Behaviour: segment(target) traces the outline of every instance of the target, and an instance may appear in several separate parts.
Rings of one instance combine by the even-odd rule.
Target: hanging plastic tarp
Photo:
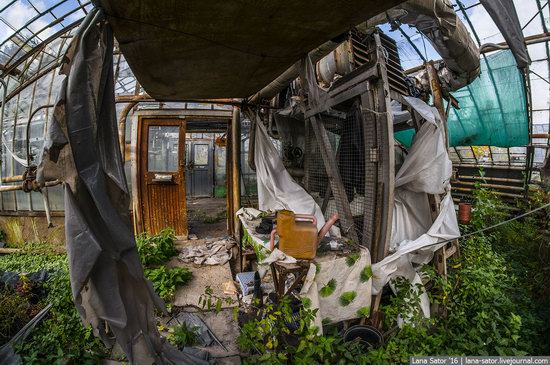
[[[419,113],[425,121],[414,139],[414,143],[395,178],[395,198],[390,253],[383,260],[372,265],[373,277],[373,293],[380,292],[387,283],[398,277],[404,277],[414,284],[422,283],[419,272],[422,266],[430,262],[436,250],[445,245],[444,241],[458,237],[460,233],[450,189],[450,180],[452,173],[452,165],[446,149],[444,132],[438,112],[419,99],[405,97],[405,101]],[[442,195],[437,218],[433,220],[430,206],[428,202],[428,194]],[[430,316],[428,296],[424,291],[421,296],[421,306],[425,317]]]
[[[63,181],[65,193],[65,233],[72,294],[76,308],[84,324],[92,326],[95,335],[100,337],[108,345],[114,345],[112,339],[113,334],[130,363],[149,364],[209,364],[209,362],[179,351],[161,338],[156,325],[155,309],[162,310],[164,306],[145,277],[139,258],[128,210],[130,198],[120,150],[115,109],[113,57],[114,38],[110,27],[100,9],[94,9],[85,19],[72,41],[60,70],[65,77],[54,108],[54,116],[49,122],[42,162],[39,168],[37,181],[42,182],[53,177]]]
[[[480,2],[489,14],[501,32],[512,52],[517,62],[517,67],[524,68],[531,63],[524,37],[523,31],[515,8],[513,0],[480,0]]]
[[[460,109],[452,109],[449,114],[448,119],[450,146],[484,146],[509,147],[526,146],[529,141],[528,113],[527,108],[525,86],[522,74],[517,67],[515,59],[511,51],[505,50],[488,56],[481,60],[481,76],[469,85],[452,94],[459,101]],[[414,131],[407,130],[395,133],[396,139],[407,147],[411,147]]]
[[[280,158],[277,151],[270,140],[265,127],[261,122],[256,122],[255,158],[257,178],[259,208],[262,210],[276,210],[287,209],[302,214],[310,214],[316,216],[318,231],[322,228],[325,223],[324,217],[320,208],[313,198],[297,183],[294,180],[287,171]]]

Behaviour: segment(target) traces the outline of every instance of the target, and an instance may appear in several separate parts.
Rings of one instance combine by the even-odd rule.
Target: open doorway
[[[188,223],[190,237],[205,238],[223,236],[227,234],[227,162],[226,135],[225,131],[193,132],[193,123],[189,122],[190,130],[186,136],[186,171]]]

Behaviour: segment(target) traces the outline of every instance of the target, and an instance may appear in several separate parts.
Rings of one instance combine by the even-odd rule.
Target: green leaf
[[[349,292],[345,292],[340,296],[339,301],[342,306],[346,306],[350,304],[356,298],[357,294],[355,291],[347,291]]]
[[[370,307],[363,307],[358,310],[357,311],[357,316],[360,317],[369,317],[370,315]]]
[[[305,298],[301,298],[302,304],[304,308],[308,309],[310,308],[312,303],[310,299],[311,298],[303,297]]]
[[[360,254],[358,253],[353,253],[346,257],[346,263],[348,266],[349,267],[353,266],[359,259],[360,258]]]
[[[360,278],[361,282],[365,283],[366,282],[371,278],[372,278],[373,274],[372,270],[372,266],[368,265],[364,267],[360,274]]]
[[[321,297],[327,297],[334,293],[335,290],[337,286],[336,280],[335,279],[331,279],[325,286],[320,289],[319,293]]]

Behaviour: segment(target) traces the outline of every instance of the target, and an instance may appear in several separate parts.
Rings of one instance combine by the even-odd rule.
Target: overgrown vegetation
[[[21,275],[16,288],[0,287],[0,344],[8,341],[20,328],[49,303],[53,304],[47,316],[32,332],[25,342],[15,349],[23,359],[23,364],[96,364],[108,355],[108,350],[101,341],[93,335],[91,327],[84,328],[73,302],[70,285],[67,256],[59,251],[57,246],[44,243],[35,243],[25,246],[25,253],[0,256],[0,272],[32,273],[44,269],[49,273],[48,280],[40,284],[29,282],[25,275]],[[145,267],[145,274],[152,282],[157,293],[165,300],[171,300],[178,285],[182,285],[190,279],[191,274],[188,270],[180,268],[167,269],[163,264],[177,252],[174,246],[174,233],[169,230],[164,230],[158,236],[142,235],[138,237],[138,250]]]
[[[192,278],[192,273],[187,269],[178,267],[172,268],[168,268],[165,266],[160,266],[155,268],[146,268],[144,271],[146,278],[150,280],[153,284],[155,291],[163,300],[167,302],[172,300],[178,286],[186,284]]]
[[[174,231],[167,228],[155,235],[151,235],[148,233],[142,233],[136,237],[136,243],[141,261],[144,267],[150,267],[162,264],[178,253],[174,245],[175,238]]]
[[[137,236],[136,242],[141,261],[144,267],[144,273],[146,278],[151,281],[156,292],[165,302],[170,302],[173,298],[177,287],[185,284],[191,279],[192,274],[188,269],[176,267],[168,269],[165,265],[168,260],[177,253],[174,243],[176,238],[172,229],[164,229],[156,235],[151,235],[147,233],[143,233]],[[170,303],[166,303],[169,310],[171,307]]]
[[[97,363],[106,356],[107,350],[101,341],[93,336],[91,328],[84,328],[72,300],[68,270],[67,256],[60,254],[25,254],[14,254],[0,257],[0,271],[9,271],[21,273],[29,273],[44,269],[49,271],[49,279],[42,284],[46,296],[41,298],[33,305],[36,298],[27,294],[34,289],[29,286],[21,291],[14,292],[7,288],[2,291],[2,298],[11,302],[15,307],[2,307],[0,322],[4,327],[8,321],[16,322],[20,321],[19,325],[23,325],[48,303],[53,304],[47,317],[34,329],[29,338],[15,350],[22,356],[24,364],[52,364],[59,363],[76,364]],[[38,245],[32,245],[32,251]],[[11,332],[10,339],[15,333]]]
[[[315,312],[303,307],[294,317],[284,302],[276,307],[268,306],[260,310],[256,318],[244,325],[239,343],[243,350],[252,353],[244,361],[253,364],[300,364],[319,363],[352,364],[408,364],[411,355],[550,355],[550,338],[548,334],[550,319],[550,285],[549,208],[525,218],[508,223],[492,230],[476,234],[461,242],[460,258],[449,261],[447,278],[439,277],[432,266],[426,266],[423,271],[432,284],[429,295],[432,308],[439,308],[429,320],[423,317],[420,305],[421,287],[414,287],[403,278],[398,278],[393,284],[399,291],[381,308],[385,315],[383,330],[390,333],[383,347],[366,352],[352,344],[341,343],[341,334],[331,334],[317,337],[313,319]],[[514,207],[502,201],[491,191],[478,186],[475,195],[472,225],[462,227],[464,232],[472,232],[510,218]],[[530,201],[517,204],[521,212],[537,208],[550,201],[549,193],[540,191],[532,195]],[[299,325],[295,332],[288,329],[293,317]],[[327,285],[319,293],[330,292],[335,285]],[[300,342],[288,341],[291,334]]]
[[[184,322],[180,324],[173,327],[168,330],[167,340],[179,349],[185,346],[192,346],[196,344],[199,336],[197,327],[190,326]]]
[[[318,336],[317,329],[313,324],[315,316],[317,310],[308,309],[304,306],[296,310],[288,297],[284,297],[277,305],[267,303],[256,312],[256,317],[245,323],[241,330],[238,340],[239,345],[243,351],[250,352],[250,356],[243,357],[243,364],[297,364],[301,365],[316,364],[353,364],[362,357],[363,351],[358,343],[345,343],[341,337],[336,335]]]

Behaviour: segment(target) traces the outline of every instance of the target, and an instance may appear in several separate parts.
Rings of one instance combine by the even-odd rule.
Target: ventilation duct
[[[367,21],[367,28],[390,21],[395,28],[401,24],[407,24],[415,27],[428,38],[430,42],[443,59],[445,67],[439,67],[439,74],[443,87],[449,91],[455,91],[472,82],[480,74],[480,63],[479,50],[470,36],[465,26],[455,12],[449,0],[412,0],[397,6]]]

